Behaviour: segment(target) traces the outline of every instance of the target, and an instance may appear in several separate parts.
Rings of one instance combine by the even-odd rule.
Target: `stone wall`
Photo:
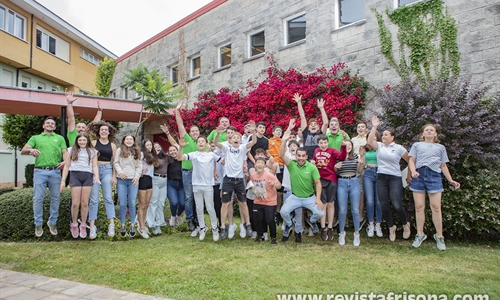
[[[170,66],[178,64],[181,73],[189,74],[190,57],[201,55],[201,74],[198,78],[185,80],[186,76],[180,75],[180,84],[186,84],[189,105],[196,101],[196,96],[201,92],[227,87],[233,89],[243,86],[249,78],[254,78],[269,65],[264,56],[249,58],[247,52],[248,43],[247,38],[248,34],[261,29],[265,30],[265,47],[267,52],[273,53],[278,64],[283,68],[296,67],[308,72],[322,65],[330,66],[338,62],[345,62],[354,71],[358,70],[365,79],[376,87],[397,83],[400,79],[381,53],[377,21],[373,9],[382,12],[393,9],[393,0],[365,0],[365,20],[336,29],[335,22],[336,0],[289,0],[285,1],[269,0],[230,0],[122,61],[117,66],[112,86],[117,92],[117,98],[122,96],[123,73],[141,63],[151,69],[156,68],[169,79],[170,73]],[[457,22],[460,59],[461,76],[472,76],[473,80],[480,80],[493,85],[491,92],[500,92],[500,0],[444,0],[445,6]],[[284,47],[284,30],[283,19],[305,11],[307,19],[307,39]],[[218,46],[228,43],[232,43],[232,62],[229,68],[218,69]],[[395,25],[389,25],[394,41],[394,51],[398,51]],[[375,107],[376,103],[372,101],[367,107]],[[155,133],[156,129],[148,132]]]

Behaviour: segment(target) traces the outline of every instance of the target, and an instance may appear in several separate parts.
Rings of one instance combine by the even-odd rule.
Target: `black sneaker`
[[[321,237],[322,241],[324,241],[328,240],[327,229],[328,228],[322,228],[321,231]]]
[[[287,242],[289,238],[288,236],[283,236],[281,240],[283,242]]]
[[[129,234],[131,238],[135,237],[136,232],[135,230],[135,226],[132,224],[130,228]]]
[[[273,245],[277,244],[276,238],[272,238],[274,239],[271,239],[271,244]]]
[[[333,239],[333,228],[327,228],[327,239],[328,241],[332,241]]]
[[[301,238],[302,234],[300,233],[294,232],[295,238],[295,242],[298,243],[302,243],[302,239]]]
[[[188,220],[188,230],[192,232],[193,231],[194,231],[196,227],[195,226],[193,222],[193,220]]]
[[[122,225],[120,233],[121,237],[123,237],[123,238],[127,236],[126,228],[127,227],[123,226]]]
[[[227,237],[227,233],[226,228],[220,228],[220,236],[221,240],[225,240]]]
[[[292,227],[285,224],[285,227],[283,232],[283,236],[289,237],[288,236],[290,235]]]
[[[254,242],[259,243],[262,241],[264,241],[264,238],[261,236],[257,236],[254,241]]]
[[[313,232],[314,233],[320,232],[319,231],[319,229],[316,223],[317,222],[311,222],[309,218],[306,217],[305,219],[306,223],[310,226]]]

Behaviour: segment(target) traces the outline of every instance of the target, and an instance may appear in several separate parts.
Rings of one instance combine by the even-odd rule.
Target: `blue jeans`
[[[339,205],[339,231],[344,232],[345,223],[347,214],[348,198],[350,199],[351,207],[351,211],[353,219],[354,227],[355,232],[359,231],[360,220],[359,209],[360,193],[360,189],[359,182],[356,176],[347,179],[341,178],[338,179],[337,197]]]
[[[285,204],[281,208],[280,213],[283,219],[284,223],[288,226],[292,226],[292,223],[290,213],[295,210],[303,207],[310,210],[312,213],[312,215],[309,220],[313,223],[317,222],[322,216],[323,218],[324,212],[316,205],[314,205],[316,200],[316,196],[314,195],[310,197],[306,198],[300,198],[293,194],[286,199]]]
[[[406,212],[403,206],[402,199],[402,178],[397,176],[382,174],[379,173],[377,177],[377,186],[379,199],[382,209],[383,217],[387,223],[387,225],[389,228],[393,226],[393,220],[390,205],[391,204],[400,217],[402,224],[407,224],[407,217]]]
[[[302,233],[303,228],[302,223],[302,214],[303,210],[302,207],[301,207],[294,210],[295,216],[295,232],[300,233]],[[292,194],[291,190],[289,190],[285,189],[285,192],[283,196],[283,203],[286,203],[286,201]]]
[[[182,180],[168,180],[167,185],[167,196],[169,200],[170,204],[170,208],[172,216],[180,216],[183,212],[185,208],[185,193],[183,184]]]
[[[185,205],[186,219],[189,220],[193,220],[194,218],[193,212],[194,210],[193,206],[194,202],[194,199],[192,183],[192,170],[184,170],[183,168],[182,173],[182,179],[185,195]]]
[[[34,191],[33,202],[34,222],[35,226],[41,226],[43,222],[43,204],[47,186],[49,189],[50,199],[50,210],[49,223],[55,225],[58,219],[60,199],[60,193],[61,171],[56,169],[54,170],[34,169]]]
[[[104,164],[102,165],[98,165],[99,174],[99,178],[101,182],[101,185],[97,184],[97,183],[93,185],[90,197],[89,208],[89,220],[96,220],[98,215],[99,193],[101,186],[107,217],[108,219],[112,219],[116,217],[115,213],[115,209],[112,197],[112,186],[111,182],[113,171],[111,164]]]
[[[367,218],[370,223],[374,221],[374,213],[375,215],[376,223],[381,223],[382,219],[382,211],[378,196],[377,183],[377,167],[367,167],[364,172],[363,179],[364,192],[366,204]]]
[[[130,219],[131,223],[135,223],[136,219],[136,200],[138,192],[138,185],[132,185],[132,179],[127,179],[123,180],[117,177],[117,190],[120,206],[120,222],[125,225],[127,205],[129,210],[130,215]]]

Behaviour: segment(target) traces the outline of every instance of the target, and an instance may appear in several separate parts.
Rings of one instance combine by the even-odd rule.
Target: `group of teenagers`
[[[118,147],[114,143],[115,127],[101,119],[103,110],[99,107],[95,118],[88,126],[83,123],[76,124],[72,104],[77,98],[68,92],[67,99],[69,149],[62,137],[54,132],[56,126],[54,119],[49,117],[44,120],[43,134],[32,136],[20,153],[35,156],[34,190],[33,205],[36,237],[43,236],[43,200],[47,186],[51,197],[50,215],[47,225],[52,235],[56,235],[60,193],[65,188],[68,175],[71,192],[71,214],[70,231],[74,238],[86,238],[89,227],[89,238],[95,239],[98,204],[101,188],[109,224],[107,236],[119,235],[134,237],[137,231],[143,238],[162,233],[161,226],[167,226],[163,208],[168,197],[171,214],[168,226],[182,225],[184,213],[191,235],[203,240],[210,229],[214,241],[233,238],[238,227],[233,218],[234,202],[238,202],[241,221],[239,227],[241,237],[253,237],[256,243],[270,239],[272,244],[277,244],[277,221],[282,218],[283,242],[287,241],[294,230],[295,242],[300,243],[307,224],[313,234],[319,232],[323,241],[334,240],[333,228],[337,225],[338,243],[344,246],[346,242],[346,221],[349,201],[354,229],[353,246],[360,246],[360,231],[365,219],[362,215],[366,205],[367,237],[383,237],[382,220],[386,222],[391,242],[396,240],[396,227],[393,221],[392,208],[403,225],[403,239],[409,239],[411,234],[410,224],[402,202],[403,180],[400,165],[401,158],[408,162],[407,182],[414,196],[417,232],[412,246],[418,248],[427,237],[424,231],[426,195],[428,195],[436,232],[433,236],[439,250],[446,250],[442,229],[441,197],[443,190],[441,172],[454,188],[461,187],[452,177],[447,167],[448,158],[445,147],[438,143],[438,126],[425,124],[419,134],[419,141],[414,143],[409,152],[402,146],[395,143],[395,130],[387,129],[380,134],[378,128],[381,122],[373,115],[370,131],[365,121],[357,123],[357,136],[351,139],[347,133],[340,129],[339,118],[328,119],[323,98],[316,101],[321,114],[322,127],[314,117],[307,120],[302,104],[302,96],[296,93],[293,97],[299,112],[300,124],[296,132],[296,119],[291,119],[286,130],[274,125],[271,138],[265,137],[267,123],[250,121],[245,125],[243,134],[231,125],[228,118],[222,117],[217,128],[207,137],[201,136],[199,126],[193,125],[186,131],[180,112],[182,101],[176,106],[175,115],[179,137],[173,137],[167,125],[159,125],[171,144],[166,154],[160,144],[145,138],[138,146],[133,135],[125,135]],[[112,192],[115,183],[119,203],[121,228],[114,229],[115,209]],[[205,223],[204,210],[209,214],[211,228]],[[127,231],[126,214],[130,214],[130,224]]]

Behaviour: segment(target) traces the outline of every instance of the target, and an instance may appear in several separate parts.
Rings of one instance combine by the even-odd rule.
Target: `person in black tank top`
[[[116,182],[116,174],[112,166],[112,161],[117,148],[114,142],[114,137],[116,133],[116,129],[110,124],[103,121],[89,123],[87,130],[93,139],[91,144],[99,151],[98,158],[98,162],[99,178],[102,185],[94,184],[91,193],[89,205],[89,210],[90,232],[89,236],[92,240],[96,238],[96,230],[95,221],[97,218],[99,198],[99,192],[101,188],[105,206],[107,217],[109,221],[108,230],[108,236],[112,238],[115,234],[114,220],[115,218],[115,208],[112,196],[112,189]]]

